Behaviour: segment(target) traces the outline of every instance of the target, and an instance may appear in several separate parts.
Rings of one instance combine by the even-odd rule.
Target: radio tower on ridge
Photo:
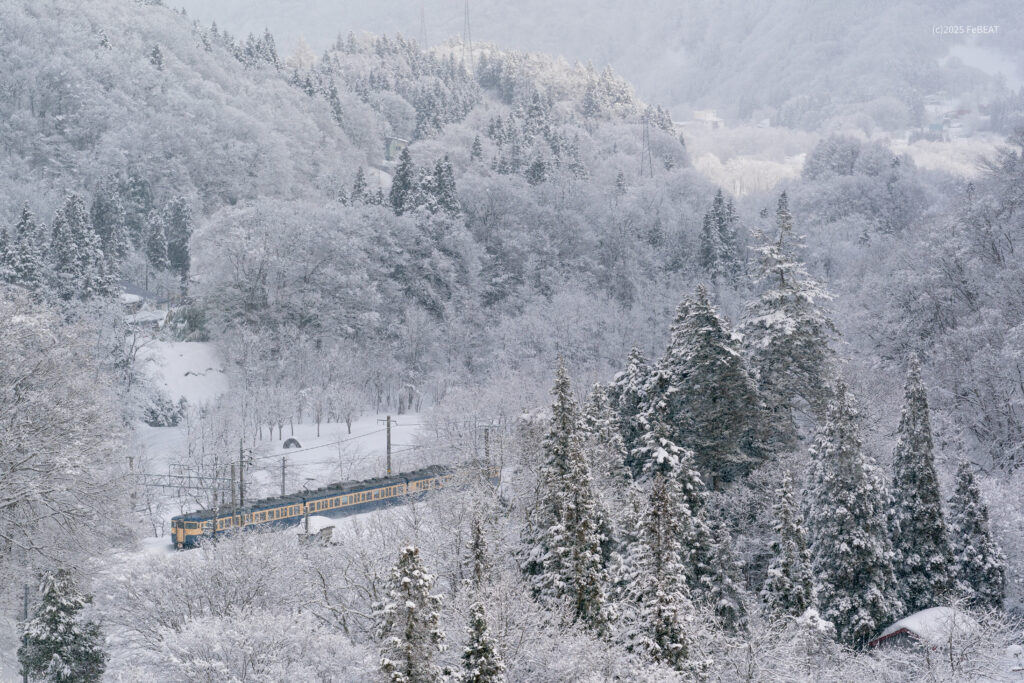
[[[464,23],[462,41],[462,60],[464,68],[466,68],[468,73],[473,73],[473,61],[472,44],[470,24],[470,13],[469,0],[465,0],[464,11]]]
[[[640,164],[640,178],[645,176],[653,178],[653,166],[650,141],[649,122],[649,111],[645,109],[642,119],[642,144]]]

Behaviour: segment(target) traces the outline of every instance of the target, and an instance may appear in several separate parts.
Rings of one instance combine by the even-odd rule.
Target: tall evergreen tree
[[[99,626],[95,622],[83,621],[80,614],[92,598],[80,593],[69,571],[62,569],[44,575],[40,588],[43,597],[32,618],[24,624],[22,644],[18,651],[18,658],[25,673],[34,679],[60,683],[87,683],[100,680],[105,669],[107,656],[102,647],[102,637]]]
[[[709,588],[707,598],[719,624],[725,631],[733,633],[747,632],[748,620],[743,590],[738,579],[739,568],[732,549],[732,539],[724,523],[718,520],[713,529],[713,560],[709,577]]]
[[[801,400],[819,414],[823,415],[829,396],[828,387],[834,372],[835,356],[830,345],[837,331],[822,305],[832,297],[805,271],[800,261],[803,236],[793,233],[793,221],[788,209],[788,200],[783,192],[776,215],[777,237],[772,241],[762,233],[756,234],[762,243],[758,250],[761,295],[747,307],[742,328],[745,348],[772,426],[773,439],[778,447],[792,447],[796,442],[797,430],[794,420],[794,411]]]
[[[605,632],[613,616],[606,594],[608,579],[602,548],[606,514],[601,507],[594,488],[589,464],[583,448],[578,406],[572,394],[568,376],[563,363],[559,361],[553,393],[555,398],[549,430],[544,443],[545,461],[540,478],[537,504],[532,512],[526,533],[527,553],[524,569],[532,578],[535,591],[541,598],[564,605],[571,620],[599,633]]]
[[[977,607],[1002,609],[1004,604],[1006,576],[1006,561],[1005,556],[991,534],[988,509],[983,501],[969,463],[964,460],[959,463],[956,480],[956,489],[950,501],[950,536],[954,558],[957,591],[966,597],[969,603]]]
[[[619,430],[625,447],[629,455],[626,461],[634,475],[638,475],[643,463],[633,461],[631,456],[646,428],[642,418],[646,394],[646,387],[651,370],[641,350],[634,345],[629,354],[624,370],[616,375],[608,389],[608,400],[611,407],[615,412]]]
[[[525,178],[530,185],[535,186],[540,184],[546,181],[548,172],[548,162],[538,152],[525,170]]]
[[[701,244],[700,259],[701,265],[714,282],[719,278],[735,278],[739,272],[738,242],[737,231],[737,217],[731,201],[726,201],[720,188],[716,193],[709,210],[704,215],[702,231],[700,236]]]
[[[431,593],[435,578],[425,571],[420,559],[418,547],[409,546],[403,548],[387,582],[384,601],[376,605],[377,633],[381,649],[381,670],[390,683],[431,683],[442,679],[442,671],[434,662],[434,655],[444,650],[445,635],[440,627],[440,596]]]
[[[7,276],[10,282],[24,287],[30,290],[35,290],[42,286],[45,277],[47,241],[43,230],[26,204],[23,208],[18,221],[9,240],[7,252]]]
[[[167,269],[169,265],[168,256],[168,244],[166,232],[166,225],[163,218],[159,213],[153,212],[150,217],[150,231],[146,246],[146,254],[149,264],[158,271]]]
[[[488,633],[485,610],[482,603],[474,603],[470,609],[469,638],[462,656],[464,673],[459,680],[465,683],[502,683],[506,680],[505,673],[506,668],[495,643]]]
[[[640,481],[648,481],[660,474],[670,476],[679,484],[681,517],[681,539],[684,552],[684,566],[691,597],[695,600],[706,600],[710,597],[714,567],[714,540],[706,519],[706,504],[707,492],[699,474],[694,467],[694,457],[692,451],[674,444],[669,435],[671,430],[662,423],[654,422],[644,434],[633,456],[633,461],[642,463]]]
[[[6,228],[0,227],[0,281],[9,282],[12,278],[12,271],[10,267],[10,237]]]
[[[409,201],[417,186],[417,172],[408,147],[402,149],[399,159],[399,163],[394,174],[389,195],[390,204],[396,215],[401,215],[412,208]]]
[[[680,467],[675,453],[663,449],[665,471],[656,472],[650,485],[649,498],[639,519],[637,540],[631,544],[626,561],[622,626],[627,647],[647,658],[664,663],[678,670],[683,670],[689,657],[689,646],[685,622],[692,609],[686,579],[686,550],[682,543],[691,513],[683,499],[681,487],[673,469]]]
[[[136,248],[143,249],[149,236],[149,217],[155,206],[151,187],[148,181],[137,172],[133,171],[128,174],[121,185],[120,192],[125,212],[125,218],[132,243]]]
[[[584,434],[584,445],[590,455],[591,467],[599,488],[610,492],[616,499],[613,505],[622,504],[619,494],[631,481],[632,475],[626,466],[628,455],[620,430],[618,414],[611,403],[609,387],[596,383],[590,393],[582,415],[581,424]],[[610,557],[612,549],[612,531],[610,527],[601,531],[606,536],[605,551],[606,557]]]
[[[482,159],[482,155],[483,153],[481,140],[478,134],[474,139],[470,152],[470,161],[478,161]]]
[[[693,299],[681,304],[671,328],[668,348],[652,374],[646,390],[646,417],[652,424],[656,421],[672,426],[671,441],[695,452],[698,469],[715,479],[732,477],[747,470],[761,453],[752,435],[759,429],[762,403],[738,350],[739,343],[709,301],[706,290],[701,285]]]
[[[703,216],[702,229],[700,235],[700,266],[706,272],[713,282],[717,281],[722,274],[720,255],[722,248],[720,241],[720,236],[710,211]]]
[[[884,487],[873,462],[863,451],[857,431],[857,410],[843,383],[839,382],[823,423],[819,428],[810,452],[812,460],[805,497],[815,589],[822,617],[835,625],[840,640],[852,646],[860,646],[905,611],[898,597],[898,587],[893,566],[893,553],[887,527]]]
[[[474,589],[478,591],[485,585],[491,566],[491,562],[488,550],[482,517],[478,514],[474,514],[471,521],[470,540],[468,549],[470,553],[470,560],[471,582]]]
[[[353,204],[361,203],[366,201],[367,185],[364,169],[361,165],[357,170],[350,195]]]
[[[171,200],[165,208],[163,214],[167,244],[167,256],[168,266],[180,276],[183,281],[187,280],[191,266],[190,242],[193,230],[193,219],[191,209],[185,197],[180,196]]]
[[[108,244],[115,233],[123,229],[126,219],[125,209],[119,188],[117,176],[109,176],[100,182],[95,192],[90,209],[91,218],[95,232],[101,237],[105,252],[109,252]]]
[[[794,500],[794,494],[790,477],[787,473],[776,492],[776,500],[773,507],[775,519],[774,530],[775,536],[771,545],[772,557],[768,566],[767,575],[761,594],[762,600],[772,613],[800,617],[813,603],[813,585],[810,554],[807,544],[807,535],[800,510]]]
[[[452,217],[457,216],[461,213],[462,209],[457,193],[453,167],[446,154],[446,156],[436,162],[434,169],[432,191],[437,209]]]
[[[54,217],[51,241],[51,261],[53,265],[54,283],[57,294],[63,299],[88,298],[109,293],[111,285],[106,270],[106,261],[99,238],[93,231],[89,214],[81,197],[70,193]]]
[[[893,458],[893,481],[891,492],[895,503],[891,520],[896,572],[900,587],[900,596],[907,610],[913,612],[937,605],[952,588],[953,562],[942,510],[942,501],[935,467],[928,404],[917,357],[912,355],[909,365],[903,410],[898,430],[898,439]]]

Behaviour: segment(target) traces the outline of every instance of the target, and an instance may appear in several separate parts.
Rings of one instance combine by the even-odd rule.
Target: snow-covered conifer
[[[90,217],[82,197],[70,193],[54,217],[51,242],[51,254],[56,292],[63,299],[84,298],[108,293],[110,284],[104,269],[105,260],[100,239],[93,230]]]
[[[673,442],[694,451],[698,468],[712,478],[729,478],[748,469],[759,453],[758,445],[751,442],[751,435],[757,430],[761,417],[761,401],[738,348],[740,343],[711,304],[704,286],[699,286],[694,298],[680,304],[670,332],[670,341],[665,354],[652,373],[646,389],[646,417],[650,422],[659,421],[672,427],[670,437]]]
[[[167,244],[167,259],[169,267],[179,274],[183,279],[187,277],[190,271],[191,265],[190,240],[193,232],[193,217],[188,203],[184,197],[179,196],[171,200],[164,209],[164,221]]]
[[[742,327],[744,342],[751,369],[765,402],[771,431],[779,446],[793,446],[797,435],[792,413],[798,401],[802,400],[821,415],[829,398],[828,387],[834,371],[834,353],[830,346],[836,331],[822,304],[831,299],[821,285],[808,275],[799,259],[803,236],[793,233],[793,220],[788,208],[788,201],[784,192],[780,197],[776,218],[777,235],[773,240],[758,232],[761,245],[757,247],[762,294],[747,307]]]
[[[619,430],[625,447],[629,454],[637,446],[640,438],[646,429],[642,419],[646,387],[651,369],[641,350],[634,345],[629,354],[624,370],[617,374],[608,388],[607,393],[609,404],[615,412]],[[631,457],[627,457],[627,462],[630,466],[634,475],[638,474],[642,463],[633,463]]]
[[[970,603],[978,607],[1002,609],[1004,603],[1006,578],[1006,558],[991,534],[988,509],[982,499],[970,465],[967,461],[961,461],[958,467],[955,492],[950,501],[950,538],[954,556],[957,591],[966,596]]]
[[[679,485],[681,533],[686,579],[694,600],[707,598],[711,589],[711,578],[714,571],[714,541],[706,519],[706,490],[699,473],[695,470],[693,453],[673,442],[669,435],[670,431],[663,423],[655,422],[643,436],[632,457],[635,462],[642,463],[641,480],[650,480],[661,474],[672,477]]]
[[[361,165],[357,170],[353,183],[353,185],[350,196],[352,203],[355,204],[366,201],[367,184],[366,182],[364,169]]]
[[[479,590],[485,585],[492,564],[488,549],[484,528],[484,522],[480,514],[474,514],[471,520],[470,537],[469,543],[471,579],[473,588]]]
[[[720,188],[714,197],[711,208],[704,215],[700,240],[700,264],[714,282],[720,278],[734,278],[739,271],[736,217],[731,201],[727,202]]]
[[[541,473],[536,505],[531,513],[526,535],[527,554],[523,569],[531,576],[535,592],[542,598],[562,604],[572,620],[597,632],[604,632],[613,617],[606,595],[608,578],[602,545],[605,540],[602,530],[607,528],[606,515],[595,492],[590,466],[583,448],[579,410],[563,363],[559,360],[553,392],[554,398],[549,431],[544,442],[545,463]]]
[[[857,431],[857,413],[852,396],[848,396],[844,384],[839,382],[810,452],[812,460],[804,503],[807,507],[807,520],[816,597],[821,609],[821,616],[835,625],[839,639],[852,646],[860,646],[903,613],[893,566],[893,552],[888,534],[883,483],[872,460],[863,451]]]
[[[692,606],[686,581],[686,563],[687,550],[682,543],[691,514],[683,499],[680,483],[671,468],[679,464],[674,453],[664,450],[663,464],[668,471],[658,471],[651,482],[649,495],[639,519],[636,541],[631,544],[625,561],[622,609],[622,635],[627,647],[642,656],[682,670],[689,656],[689,645],[685,623]]]
[[[389,195],[390,205],[397,215],[401,215],[412,208],[409,199],[416,192],[417,180],[417,171],[407,146],[400,154],[398,166],[394,174]]]
[[[33,679],[59,683],[87,683],[100,680],[105,669],[107,656],[102,647],[102,636],[97,623],[82,620],[80,612],[91,602],[91,597],[81,594],[69,571],[64,568],[45,574],[40,586],[41,601],[32,617],[24,624],[22,644],[18,651],[18,657],[24,672]]]
[[[474,603],[470,609],[469,639],[462,655],[463,669],[462,677],[458,679],[464,683],[502,683],[506,680],[505,673],[505,665],[498,650],[495,642],[488,633],[485,609],[483,603]]]
[[[457,193],[453,167],[446,154],[446,156],[436,162],[433,174],[433,183],[431,189],[437,209],[453,217],[459,215],[462,209]]]
[[[747,611],[744,600],[744,593],[738,578],[738,566],[732,550],[732,539],[724,523],[720,521],[713,528],[713,560],[708,578],[708,586],[706,598],[712,609],[721,628],[731,633],[746,632],[748,625]]]
[[[146,244],[146,254],[149,264],[157,270],[164,270],[168,268],[168,243],[166,231],[166,225],[162,215],[154,211],[149,218],[149,234]]]
[[[27,204],[23,208],[18,221],[9,239],[6,262],[7,268],[6,276],[10,282],[34,291],[42,284],[46,265],[46,242],[44,234]]]
[[[402,549],[385,587],[383,602],[376,605],[377,633],[381,650],[380,668],[390,683],[429,683],[441,680],[442,670],[434,662],[434,656],[444,649],[445,634],[440,627],[440,611],[441,597],[431,593],[435,578],[426,572],[420,559],[418,547],[409,546]]]
[[[767,572],[767,576],[761,592],[761,598],[769,610],[777,614],[798,617],[813,604],[813,585],[807,537],[801,511],[795,501],[791,479],[787,473],[776,492],[777,497],[773,507],[775,519],[774,531],[775,535],[771,545],[772,555]]]
[[[721,251],[720,236],[710,212],[703,216],[702,229],[700,235],[700,266],[706,272],[713,282],[717,281],[721,273],[721,265],[719,261]]]
[[[900,596],[909,612],[937,606],[952,586],[952,557],[942,510],[942,500],[934,463],[933,444],[926,391],[921,378],[919,362],[916,356],[912,356],[909,365],[903,410],[898,430],[898,440],[893,457],[893,483],[890,491],[894,501],[891,532],[895,554],[895,566],[900,588]]]

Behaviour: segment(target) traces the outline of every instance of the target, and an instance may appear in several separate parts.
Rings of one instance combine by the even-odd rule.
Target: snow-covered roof
[[[167,311],[140,311],[140,312],[126,316],[125,319],[129,324],[153,324],[161,328],[167,317]]]
[[[941,646],[958,634],[966,634],[976,632],[980,627],[974,619],[965,613],[952,607],[933,607],[912,614],[894,623],[883,631],[880,635],[870,642],[869,646],[874,646],[888,638],[902,632],[907,632],[914,635],[923,643],[932,646]]]

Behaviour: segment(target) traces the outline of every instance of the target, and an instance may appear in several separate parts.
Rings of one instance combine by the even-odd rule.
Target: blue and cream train
[[[456,474],[452,467],[435,465],[407,473],[361,481],[339,482],[319,489],[254,501],[232,513],[231,509],[203,510],[173,517],[171,521],[171,541],[178,549],[195,547],[204,539],[235,529],[257,529],[296,524],[308,514],[332,517],[341,517],[377,508],[406,502],[409,498],[446,486]],[[483,469],[492,480],[497,477],[497,470]]]

